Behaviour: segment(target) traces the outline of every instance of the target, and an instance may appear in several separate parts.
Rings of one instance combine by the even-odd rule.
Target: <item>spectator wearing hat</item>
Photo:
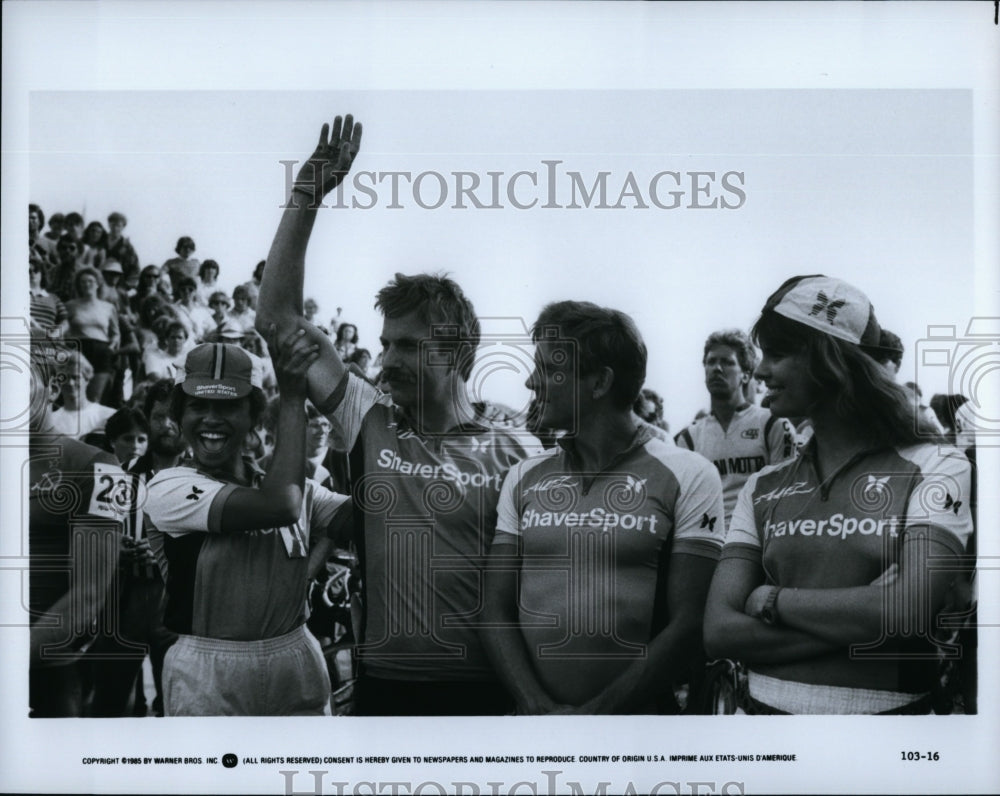
[[[120,263],[123,269],[123,275],[122,282],[131,288],[137,286],[140,273],[140,262],[136,252],[129,239],[122,234],[127,224],[127,219],[125,215],[116,211],[108,215],[107,256],[116,260]]]
[[[163,682],[166,715],[329,715],[330,680],[320,646],[305,626],[305,595],[311,567],[321,563],[330,545],[316,546],[324,555],[309,558],[315,535],[324,535],[345,499],[304,478],[305,373],[319,351],[302,333],[292,333],[273,352],[282,396],[272,465],[265,475],[242,455],[246,437],[257,424],[266,404],[261,388],[260,375],[250,356],[236,345],[204,344],[190,351],[173,392],[171,411],[192,451],[192,464],[159,471],[148,484],[147,514],[163,538],[167,572],[166,627],[180,635],[164,661]]]
[[[182,236],[178,240],[175,250],[178,256],[167,260],[162,267],[161,281],[165,283],[169,280],[170,295],[175,298],[179,296],[178,289],[180,279],[184,277],[193,278],[197,276],[200,264],[199,260],[191,256],[197,249],[194,241],[190,236]]]
[[[763,714],[929,714],[940,677],[937,665],[936,619],[964,579],[959,561],[972,537],[970,462],[957,450],[944,444],[916,417],[914,403],[875,358],[883,342],[872,304],[860,289],[823,275],[790,278],[768,299],[751,333],[763,352],[756,373],[768,389],[770,412],[779,417],[809,417],[814,434],[798,456],[752,475],[740,493],[705,609],[705,646],[710,656],[740,660],[749,668],[747,712]]]
[[[229,313],[232,306],[232,301],[227,293],[220,291],[216,291],[209,296],[208,303],[213,323],[213,328],[206,337],[207,342],[223,342],[238,343],[242,338],[244,333],[242,327],[230,318]]]
[[[81,351],[93,367],[94,377],[88,388],[88,398],[97,403],[102,403],[116,369],[115,357],[120,343],[119,315],[115,305],[100,298],[98,294],[103,277],[93,268],[84,268],[77,273],[74,281],[77,297],[66,303],[69,325],[68,336],[80,341]]]

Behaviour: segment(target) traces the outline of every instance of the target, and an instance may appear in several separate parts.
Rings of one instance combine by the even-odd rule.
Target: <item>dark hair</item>
[[[168,378],[164,378],[156,381],[149,387],[144,398],[143,407],[143,411],[147,419],[151,417],[153,408],[156,403],[171,400],[173,389],[175,385],[173,379]]]
[[[217,262],[212,259],[206,259],[200,264],[198,274],[199,278],[204,280],[207,269],[214,269],[217,277],[220,272],[220,268]]]
[[[880,334],[879,344],[877,348],[872,349],[871,354],[878,363],[883,365],[890,361],[894,363],[898,369],[901,364],[904,351],[904,346],[900,338],[894,333],[882,327]]]
[[[177,285],[178,292],[186,288],[190,289],[197,290],[198,284],[194,278],[187,276],[183,276],[178,280]]]
[[[154,312],[163,309],[169,309],[170,304],[158,293],[153,293],[143,298],[139,305],[139,318],[142,325],[151,330],[156,319],[151,317]]]
[[[121,221],[125,225],[127,225],[127,219],[125,215],[119,212],[115,211],[109,215],[107,220],[109,225],[117,221]]]
[[[176,253],[180,254],[180,250],[182,246],[186,244],[189,245],[193,252],[196,248],[195,243],[191,237],[187,236],[183,236],[178,239],[177,244],[175,248]]]
[[[727,329],[714,332],[706,339],[703,352],[703,365],[706,360],[711,349],[716,346],[726,346],[732,349],[736,355],[738,363],[742,371],[752,375],[756,367],[758,359],[756,350],[748,335],[739,329]]]
[[[232,294],[232,298],[235,302],[237,295],[243,295],[249,302],[250,294],[250,290],[243,284],[241,284],[236,286],[233,290]]]
[[[349,356],[348,361],[350,362],[359,364],[362,356],[368,356],[369,360],[371,360],[371,354],[369,350],[364,348],[358,348]]]
[[[146,416],[141,410],[128,407],[123,407],[110,416],[106,422],[105,429],[105,436],[108,441],[112,442],[133,428],[137,428],[148,434],[150,429]]]
[[[39,230],[44,229],[45,223],[45,216],[42,210],[39,205],[31,203],[33,204],[29,204],[29,216],[33,213],[37,214],[39,218]]]
[[[256,427],[263,416],[268,404],[267,398],[261,389],[253,386],[249,395],[249,407],[252,426]],[[180,427],[187,396],[179,383],[173,387],[170,397],[170,416]]]
[[[929,406],[935,414],[941,425],[946,431],[954,432],[956,424],[955,415],[959,408],[969,400],[964,395],[958,394],[934,394],[929,402]]]
[[[633,320],[625,313],[588,302],[563,301],[549,304],[543,308],[532,329],[532,341],[573,342],[577,355],[576,365],[581,376],[590,375],[605,367],[613,370],[614,376],[610,392],[613,407],[620,410],[632,408],[646,377],[647,349]]]
[[[102,223],[95,220],[86,225],[83,235],[83,240],[90,245],[94,245],[100,247],[105,248],[107,243],[107,232]],[[96,244],[90,244],[89,239],[89,233],[95,229],[100,230],[100,237]]]
[[[345,328],[350,327],[353,331],[352,338],[346,342],[353,344],[357,344],[359,338],[356,325],[349,322],[343,322],[338,326],[337,331],[336,342],[340,342],[341,338],[341,333]]]
[[[784,355],[804,354],[807,360],[807,375],[816,395],[814,406],[827,405],[841,422],[856,429],[876,445],[906,445],[938,439],[936,431],[916,414],[915,406],[905,390],[891,379],[873,357],[870,350],[813,329],[770,310],[765,310],[752,329],[752,338],[766,351]]]
[[[96,280],[98,288],[104,283],[103,277],[96,269],[89,267],[85,267],[76,272],[73,281],[74,290],[78,295],[80,292],[80,285],[81,279],[85,276],[91,276]]]
[[[266,260],[260,260],[254,268],[253,275],[256,279],[259,271],[260,274],[260,278],[262,278],[263,272],[266,265]]]
[[[173,331],[179,329],[184,332],[186,338],[190,337],[190,332],[185,324],[178,320],[169,320],[165,317],[161,317],[155,322],[153,327],[157,334],[158,340],[162,347]]]
[[[83,223],[84,219],[78,212],[71,212],[65,215],[64,220],[65,225],[69,227],[78,225]]]
[[[209,297],[207,302],[209,305],[221,299],[224,299],[227,306],[232,306],[232,300],[228,294],[223,291],[214,291]]]
[[[379,291],[376,297],[375,308],[388,318],[401,318],[415,313],[420,320],[432,328],[436,345],[439,338],[442,345],[456,346],[456,362],[461,377],[465,382],[470,378],[480,340],[480,325],[473,306],[456,282],[443,275],[420,274],[409,276],[397,273],[394,278]]]

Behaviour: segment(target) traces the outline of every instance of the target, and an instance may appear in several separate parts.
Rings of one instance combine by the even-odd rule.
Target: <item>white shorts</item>
[[[327,668],[319,643],[303,625],[284,635],[260,641],[236,641],[181,635],[165,656],[162,679],[165,716],[195,716],[230,715],[256,716],[299,715],[330,715],[331,685]]]

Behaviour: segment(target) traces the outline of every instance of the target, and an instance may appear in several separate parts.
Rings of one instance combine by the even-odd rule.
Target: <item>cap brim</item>
[[[195,376],[186,378],[181,386],[184,393],[193,397],[215,400],[231,400],[238,399],[248,396],[252,390],[252,385],[243,379],[216,379]]]

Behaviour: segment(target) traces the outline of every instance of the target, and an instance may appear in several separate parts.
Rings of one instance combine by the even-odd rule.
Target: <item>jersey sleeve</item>
[[[767,464],[776,464],[793,457],[797,450],[797,437],[794,427],[786,418],[772,417],[767,432]]]
[[[311,492],[311,499],[309,505],[309,522],[311,537],[314,530],[318,532],[326,529],[339,509],[349,500],[348,496],[333,492],[311,479],[307,479],[306,483]]]
[[[348,371],[345,391],[343,397],[330,416],[341,425],[347,442],[346,449],[352,450],[357,440],[363,419],[375,404],[391,405],[391,401],[389,397],[377,389],[374,385]]]
[[[153,525],[161,532],[174,537],[188,533],[205,532],[219,532],[221,528],[221,514],[226,498],[238,487],[211,478],[189,468],[170,468],[157,474],[147,485],[146,510]]]
[[[680,552],[717,559],[724,540],[724,516],[721,479],[716,468],[708,460],[693,454],[688,460],[686,477],[681,481],[674,512],[674,552]]]
[[[920,467],[919,478],[907,501],[904,533],[913,528],[928,527],[935,538],[948,546],[957,554],[963,554],[973,531],[973,520],[970,508],[971,482],[971,466],[967,458],[955,448],[939,448],[935,445],[923,445],[899,452]]]
[[[762,555],[762,547],[758,532],[753,503],[753,493],[758,479],[755,473],[744,485],[739,494],[726,534],[722,558],[743,558],[760,562]]]
[[[508,472],[502,484],[497,507],[497,519],[496,530],[493,541],[493,546],[504,545],[518,545],[521,532],[517,497],[516,493],[520,488],[522,467],[521,463],[515,463]]]

